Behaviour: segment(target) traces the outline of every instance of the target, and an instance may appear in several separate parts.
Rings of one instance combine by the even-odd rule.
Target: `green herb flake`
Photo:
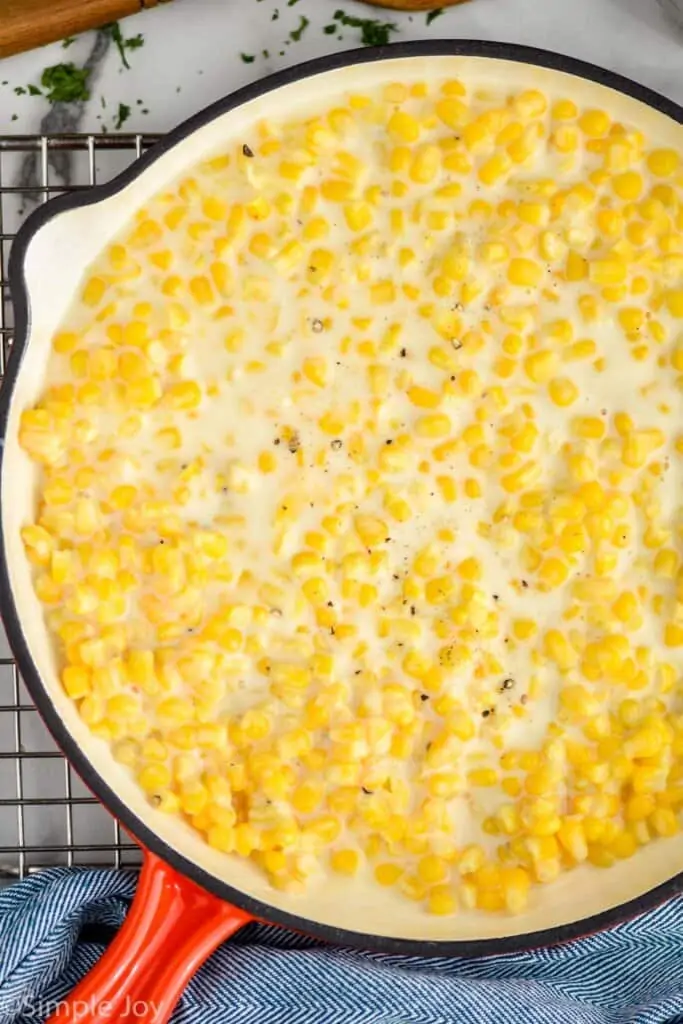
[[[337,30],[336,24],[329,24],[323,28],[323,32],[328,35],[333,35]]]
[[[251,54],[241,53],[240,56],[243,63],[248,64],[253,63],[255,59],[255,55]]]
[[[76,36],[66,36],[62,41],[62,48],[66,49],[73,44],[76,40]]]
[[[430,25],[434,20],[444,14],[444,8],[438,8],[429,12],[426,17],[426,25]]]
[[[334,19],[342,25],[361,29],[361,41],[364,46],[380,46],[387,45],[390,41],[390,34],[399,30],[396,25],[388,22],[384,23],[376,20],[350,16],[340,9],[334,12]]]
[[[297,42],[301,40],[303,34],[310,23],[308,18],[301,16],[298,28],[292,31],[289,37],[292,41]],[[291,6],[291,2],[287,5]]]
[[[267,49],[263,49],[262,52],[262,56],[264,59],[268,59],[270,55],[269,50]]]
[[[29,95],[34,96],[42,96],[42,92],[40,88],[33,84],[29,84],[27,88]]]
[[[46,91],[47,98],[50,103],[83,101],[88,99],[90,95],[87,85],[89,74],[89,69],[76,67],[74,63],[68,62],[44,68],[41,78],[41,85]]]
[[[117,118],[114,127],[118,131],[129,118],[131,114],[131,107],[121,102],[118,107]]]
[[[14,88],[14,93],[17,95],[22,95],[26,94],[26,88],[19,86]]]
[[[17,121],[18,120],[18,116],[16,113],[11,116],[11,120],[13,121]]]
[[[275,8],[273,12],[271,17],[271,21],[274,22],[278,20],[280,16],[279,9]]]
[[[287,7],[292,7],[296,5],[299,1],[300,0],[288,0]]]
[[[144,44],[144,37],[140,34],[128,38],[124,38],[118,21],[103,25],[103,31],[108,34],[118,51],[123,65],[126,69],[130,69],[130,65],[128,62],[126,51],[140,49]]]

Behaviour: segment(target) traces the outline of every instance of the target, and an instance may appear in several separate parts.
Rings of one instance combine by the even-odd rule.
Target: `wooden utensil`
[[[7,56],[88,30],[155,6],[168,0],[0,0],[0,57]]]

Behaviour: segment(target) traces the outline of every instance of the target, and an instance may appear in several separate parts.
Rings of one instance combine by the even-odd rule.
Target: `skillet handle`
[[[187,982],[221,942],[253,919],[250,915],[210,894],[174,870],[150,852],[146,851],[135,897],[122,928],[98,963],[45,1024],[120,1024],[125,1021],[137,1024],[166,1024]]]

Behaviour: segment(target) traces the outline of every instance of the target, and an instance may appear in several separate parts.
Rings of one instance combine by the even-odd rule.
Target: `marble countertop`
[[[130,69],[125,68],[110,35],[102,31],[82,34],[66,50],[59,42],[0,62],[0,90],[0,134],[74,130],[98,132],[115,130],[120,103],[131,110],[124,131],[164,132],[194,112],[248,82],[306,59],[360,45],[360,29],[347,26],[331,35],[323,32],[338,7],[351,15],[393,22],[392,40],[450,37],[494,39],[519,42],[567,53],[623,73],[683,103],[683,33],[655,0],[478,0],[446,10],[428,26],[424,14],[404,15],[343,0],[177,0],[119,23],[124,37],[143,34],[144,46],[127,52]],[[45,67],[66,61],[91,68],[89,80],[91,96],[88,102],[50,105],[44,97],[14,92],[38,82]],[[304,24],[300,40],[289,39]],[[240,54],[255,57],[248,64]]]

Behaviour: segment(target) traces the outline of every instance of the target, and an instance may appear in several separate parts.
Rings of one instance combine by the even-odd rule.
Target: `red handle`
[[[187,982],[219,944],[253,918],[248,914],[217,898],[176,872],[153,854],[146,851],[135,897],[123,926],[99,962],[60,1006],[46,1024],[118,1024],[129,1021],[133,1024],[166,1024]]]

